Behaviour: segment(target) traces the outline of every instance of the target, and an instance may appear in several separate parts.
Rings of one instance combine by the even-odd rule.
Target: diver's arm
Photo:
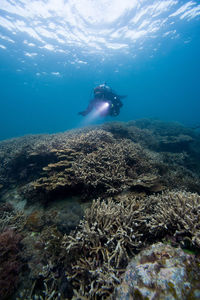
[[[78,113],[79,114],[83,116],[85,116],[91,112],[94,106],[95,100],[96,99],[92,99],[89,104],[86,110]]]

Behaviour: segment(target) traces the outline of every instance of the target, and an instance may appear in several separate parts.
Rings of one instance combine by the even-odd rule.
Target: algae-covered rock
[[[199,260],[192,255],[187,254],[179,248],[173,248],[172,246],[161,243],[158,243],[153,245],[136,256],[128,265],[121,284],[115,291],[115,299],[119,300],[132,299],[146,299],[144,300],[153,299],[160,299],[164,300],[173,299],[200,299],[200,271]]]

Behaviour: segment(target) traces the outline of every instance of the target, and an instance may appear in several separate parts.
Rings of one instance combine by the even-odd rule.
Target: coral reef
[[[144,173],[152,175],[157,173],[153,165],[154,156],[148,151],[142,148],[140,145],[125,139],[117,141],[113,138],[112,134],[102,130],[92,130],[91,132],[77,136],[70,140],[67,148],[60,149],[53,149],[49,152],[54,153],[56,158],[54,163],[51,163],[42,168],[44,175],[29,185],[26,194],[32,195],[33,198],[38,195],[48,200],[55,197],[56,194],[74,195],[79,194],[83,199],[87,199],[103,195],[109,195],[120,192],[132,186],[133,180]]]
[[[65,274],[63,265],[62,248],[62,244],[63,234],[59,231],[55,225],[50,225],[52,226],[47,226],[42,229],[41,233],[27,234],[23,240],[24,252],[24,257],[28,263],[29,271],[29,275],[28,280],[24,283],[23,287],[17,295],[17,299],[70,299],[73,294],[73,291],[67,279]]]
[[[156,119],[139,119],[137,120],[136,120],[128,122],[128,125],[135,126],[141,129],[150,130],[150,131],[158,136],[179,136],[180,134],[187,135],[193,137],[195,137],[196,136],[195,131],[190,128],[186,127],[181,124],[177,122],[164,122],[160,120]]]
[[[169,192],[161,194],[159,197],[153,195],[148,198],[149,206],[148,212],[151,216],[151,219],[147,226],[148,228],[149,235],[152,235],[152,239],[156,239],[154,238],[157,237],[161,238],[167,235],[173,237],[173,240],[179,243],[184,247],[188,247],[200,249],[200,198],[197,194],[186,192]]]
[[[136,124],[133,122],[126,122],[128,123],[120,122],[109,122],[102,125],[102,129],[112,133],[114,138],[118,140],[121,139],[127,139],[131,140],[136,143],[138,143],[142,146],[146,148],[152,149],[156,147],[159,144],[156,136],[153,135],[151,130],[143,128],[139,128],[133,124]]]
[[[64,236],[63,243],[66,253],[64,256],[68,258],[65,264],[67,277],[74,289],[83,295],[92,299],[96,296],[102,299],[106,298],[112,293],[114,286],[120,282],[120,275],[132,257],[141,249],[148,245],[165,238],[170,239],[176,245],[180,245],[184,247],[200,249],[199,239],[200,233],[200,215],[199,211],[200,199],[199,195],[183,192],[167,192],[160,195],[147,197],[130,194],[118,197],[114,200],[109,198],[107,201],[94,201],[91,207],[87,212],[85,217],[76,231],[72,235]],[[69,262],[71,266],[68,266]]]
[[[112,197],[94,200],[91,206],[86,210],[84,218],[76,229],[69,234],[63,234],[55,223],[48,221],[48,215],[44,218],[34,212],[27,217],[25,224],[26,231],[22,242],[23,248],[23,256],[29,267],[29,278],[21,291],[16,296],[21,299],[31,299],[48,297],[69,299],[73,298],[102,299],[112,297],[115,287],[121,283],[121,276],[126,270],[128,264],[135,255],[148,246],[162,240],[170,242],[174,246],[180,246],[187,249],[200,251],[199,239],[200,235],[200,198],[197,194],[180,191],[166,191],[160,194],[148,195],[129,191]],[[52,218],[56,221],[56,212]],[[41,225],[41,217],[45,224]]]
[[[21,211],[15,211],[14,208],[11,203],[7,202],[8,203],[4,203],[0,204],[0,233],[4,232],[5,230],[9,228],[12,229],[18,228],[18,232],[20,232],[23,230],[25,219],[24,213]]]
[[[0,157],[3,163],[0,167],[0,174],[1,194],[12,185],[16,183],[21,186],[21,193],[30,203],[40,200],[46,203],[60,196],[66,197],[77,195],[85,199],[91,199],[104,195],[112,195],[130,188],[143,190],[148,193],[157,192],[166,188],[172,189],[181,187],[190,191],[200,192],[198,183],[200,174],[198,167],[198,152],[194,145],[198,145],[199,137],[195,132],[176,123],[166,123],[156,120],[147,120],[143,119],[126,123],[120,122],[107,123],[100,126],[71,131],[55,135],[29,136],[0,143]],[[146,177],[155,179],[147,182]]]
[[[66,143],[72,141],[76,135],[86,134],[91,128],[86,128],[84,129],[77,129],[76,131],[72,130],[64,133],[48,135],[28,135],[23,137],[10,139],[4,141],[0,141],[0,159],[1,163],[0,168],[0,181],[1,187],[7,188],[10,185],[17,182],[18,183],[29,182],[38,177],[43,167],[49,163],[54,162],[55,157],[53,153],[51,153],[51,149],[61,149],[66,146]]]
[[[66,272],[68,280],[72,282],[73,288],[83,295],[92,299],[96,297],[104,299],[112,293],[114,284],[119,283],[119,277],[130,258],[135,251],[139,251],[143,245],[141,242],[142,230],[144,226],[144,221],[142,217],[143,206],[135,199],[131,199],[117,203],[110,199],[107,201],[102,201],[98,200],[94,201],[90,209],[86,212],[86,216],[75,233],[69,236],[64,235],[63,242],[63,249],[66,255],[62,254],[67,258],[65,262]]]
[[[0,142],[0,218],[0,276],[1,283],[6,280],[7,288],[11,287],[8,294],[2,288],[0,298],[27,299],[105,299],[115,297],[114,290],[120,283],[128,265],[142,250],[157,242],[164,241],[175,247],[181,247],[190,251],[192,259],[185,255],[185,260],[198,271],[194,262],[196,253],[200,252],[200,188],[199,184],[200,172],[199,154],[200,150],[200,136],[195,132],[176,123],[166,123],[156,120],[143,119],[126,123],[116,122],[50,135],[29,136]],[[189,273],[188,283],[192,285],[191,280],[196,277]]]
[[[134,121],[128,122],[128,128],[134,129],[133,132],[135,132],[135,127],[142,132],[146,132],[147,133],[146,137],[144,136],[145,141],[144,146],[149,148],[155,151],[176,152],[190,151],[193,143],[198,137],[192,129],[184,127],[184,126],[176,122],[163,122],[159,120],[143,119]]]
[[[132,189],[136,189],[140,190],[140,189],[144,191],[151,192],[161,192],[164,188],[160,182],[160,180],[158,176],[154,175],[146,176],[148,175],[141,175],[143,176],[139,176],[136,180],[133,180],[132,185],[131,184]]]
[[[79,154],[72,149],[68,148],[63,150],[51,149],[51,153],[55,153],[56,159],[55,163],[50,163],[42,168],[44,176],[45,177],[41,177],[35,181],[29,186],[28,193],[32,192],[34,196],[34,190],[38,194],[45,195],[46,198],[52,193],[57,193],[61,194],[63,193],[68,194],[73,193],[77,187],[74,172],[72,168],[72,164],[75,159]]]
[[[79,157],[79,159],[74,164],[75,175],[85,187],[93,196],[100,194],[109,195],[118,193],[132,186],[133,180],[143,173],[152,173],[157,171],[153,167],[149,153],[141,148],[139,145],[124,139],[124,140],[110,144],[107,144],[100,148],[96,151]]]
[[[159,150],[161,151],[176,152],[180,152],[188,150],[189,146],[193,140],[194,139],[190,136],[181,134],[180,135],[173,137],[175,136],[165,136],[161,138],[160,137]]]

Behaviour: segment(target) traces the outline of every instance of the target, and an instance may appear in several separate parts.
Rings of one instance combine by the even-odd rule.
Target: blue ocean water
[[[108,121],[126,121],[142,118],[156,118],[166,121],[178,121],[187,126],[199,125],[200,99],[200,7],[199,1],[179,1],[171,0],[157,1],[137,0],[133,1],[127,0],[101,0],[97,1],[87,0],[78,1],[72,0],[41,0],[37,1],[23,0],[1,0],[0,11],[0,127],[0,140],[29,134],[58,132],[73,128],[77,128],[90,123],[77,113],[84,110],[92,96],[92,91],[95,86],[105,82],[119,94],[126,95],[120,115],[114,118],[109,117],[93,120],[92,124]]]

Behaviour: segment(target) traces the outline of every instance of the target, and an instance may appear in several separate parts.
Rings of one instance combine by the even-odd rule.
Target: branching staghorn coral
[[[34,188],[36,193],[38,192],[40,193],[47,194],[58,191],[62,192],[63,190],[73,193],[73,190],[77,189],[82,182],[80,179],[75,176],[73,165],[74,165],[74,162],[78,160],[80,156],[83,156],[105,146],[105,144],[113,142],[113,138],[111,134],[102,130],[92,130],[86,133],[84,132],[71,134],[71,138],[61,142],[59,146],[56,148],[51,149],[50,152],[54,157],[54,161],[43,167],[41,175],[44,175],[32,183],[28,188],[28,192]]]
[[[88,296],[91,299],[105,299],[112,291],[114,285],[120,282],[119,277],[130,258],[143,246],[141,242],[142,233],[142,229],[145,225],[145,221],[142,216],[144,207],[137,199],[131,199],[125,198],[125,200],[117,203],[110,199],[107,201],[102,201],[98,200],[93,202],[91,207],[87,212],[85,218],[81,223],[76,233],[70,236],[64,236],[63,241],[63,250],[67,257],[72,259],[71,266],[66,268],[67,278],[72,281],[74,289],[80,290],[80,286],[84,287],[84,296]]]
[[[74,162],[73,167],[77,180],[80,180],[85,186],[89,188],[91,187],[96,189],[95,192],[97,193],[98,189],[107,194],[113,194],[117,192],[120,192],[127,188],[131,186],[134,178],[143,173],[156,171],[151,169],[151,157],[139,145],[125,139],[120,141],[109,144],[105,144],[104,147],[100,147],[97,151],[95,151],[86,155],[81,155],[78,160]]]
[[[164,240],[172,243],[178,246],[200,250],[200,244],[199,240],[200,232],[200,196],[188,192],[178,191],[166,191],[159,194],[148,196],[144,193],[138,194],[134,192],[127,192],[104,200],[100,199],[94,200],[90,208],[86,210],[85,217],[80,223],[76,230],[67,235],[62,235],[55,226],[51,226],[44,228],[35,242],[37,246],[37,257],[31,263],[30,258],[32,259],[35,254],[35,249],[30,248],[33,252],[28,253],[29,261],[29,267],[32,268],[32,275],[35,274],[32,278],[37,278],[38,283],[32,291],[30,299],[35,299],[34,295],[42,299],[51,299],[51,294],[56,300],[59,295],[65,299],[106,299],[112,296],[113,291],[116,285],[120,284],[121,280],[121,276],[125,271],[127,265],[134,256],[142,249],[159,241]],[[38,265],[40,264],[39,272],[37,271],[36,260]]]
[[[25,239],[22,240],[23,259],[28,262],[30,273],[26,280],[28,291],[36,277],[38,285],[30,296],[34,299],[47,299],[59,297],[68,298],[62,294],[63,284],[69,281],[74,290],[74,299],[103,299],[110,296],[114,288],[120,281],[120,276],[124,271],[129,260],[141,249],[148,245],[164,239],[169,241],[175,246],[180,245],[187,248],[200,250],[199,215],[199,195],[181,191],[173,191],[174,188],[191,190],[200,192],[198,167],[193,167],[199,160],[199,152],[197,148],[194,156],[188,151],[183,152],[182,146],[179,153],[161,152],[160,143],[164,143],[166,139],[173,142],[174,137],[184,135],[196,139],[189,131],[174,126],[170,127],[150,122],[145,130],[145,125],[138,128],[134,124],[111,124],[107,127],[96,127],[71,131],[61,134],[21,138],[6,142],[0,143],[0,158],[3,162],[0,167],[0,191],[2,196],[6,187],[13,183],[19,187],[19,181],[22,190],[28,182],[36,192],[34,201],[39,201],[41,191],[47,203],[49,194],[54,193],[52,199],[58,200],[56,192],[63,192],[64,198],[78,191],[79,196],[84,195],[85,199],[96,198],[100,195],[104,200],[97,200],[87,212],[85,218],[75,232],[63,237],[63,232],[57,224],[55,232],[50,232],[52,223],[47,221],[46,216],[41,220],[45,223],[36,230],[29,221],[36,214],[32,214],[25,222],[23,215],[7,210],[0,211],[0,233],[5,231],[7,227],[31,237],[35,243],[29,242],[29,249],[25,249]],[[171,190],[160,193],[162,186]],[[49,233],[44,229],[45,225],[49,228]],[[159,152],[150,151],[146,149],[153,149]],[[126,193],[120,195],[121,190]],[[150,195],[155,191],[157,195]],[[114,198],[105,198],[112,195]]]
[[[152,153],[143,149],[140,145],[125,139],[117,141],[113,138],[112,134],[102,130],[93,130],[88,133],[77,135],[68,142],[68,147],[61,149],[53,149],[49,151],[55,155],[55,162],[49,164],[43,168],[43,176],[31,184],[37,194],[42,193],[46,195],[56,192],[62,192],[66,194],[79,192],[82,198],[90,198],[97,197],[102,194],[107,195],[118,193],[132,186],[133,180],[144,173],[155,174],[156,170],[153,166],[154,157]]]
[[[82,132],[81,134],[77,134],[72,137],[71,138],[68,142],[69,147],[70,147],[75,150],[75,151],[80,152],[87,154],[94,151],[98,150],[100,148],[104,148],[105,144],[112,144],[115,140],[112,134],[112,133],[106,131],[101,129],[94,129],[87,132]]]
[[[153,195],[148,198],[149,205],[148,212],[151,217],[150,221],[147,226],[149,233],[154,237],[162,237],[166,235],[173,236],[179,242],[184,246],[188,246],[193,247],[200,249],[200,196],[194,193],[186,192],[180,192],[173,191],[165,193],[158,196]]]
[[[115,285],[120,284],[120,276],[124,271],[131,258],[141,249],[162,239],[177,240],[177,245],[188,246],[188,239],[194,248],[200,249],[200,196],[187,192],[173,191],[171,192],[167,191],[164,193],[147,197],[145,196],[137,196],[131,193],[115,197],[115,200],[110,198],[105,201],[98,200],[93,202],[91,208],[87,210],[85,217],[76,231],[68,236],[64,236],[62,244],[63,250],[62,255],[66,258],[64,263],[67,277],[74,289],[77,293],[90,299],[105,299],[111,295]]]
[[[138,143],[141,145],[150,149],[156,145],[158,144],[158,142],[155,136],[153,136],[151,131],[147,129],[142,129],[135,126],[133,121],[131,121],[126,123],[124,122],[108,122],[102,125],[101,124],[102,129],[107,130],[107,131],[112,133],[115,139],[129,139],[136,143]]]
[[[134,178],[133,188],[143,189],[149,193],[160,190],[160,187],[171,189],[183,187],[189,191],[199,192],[198,183],[199,177],[198,164],[198,151],[194,151],[194,145],[198,144],[198,138],[193,131],[177,124],[166,123],[159,121],[146,119],[126,123],[122,122],[112,122],[101,125],[50,135],[28,136],[16,139],[0,142],[0,159],[3,163],[0,167],[0,195],[10,188],[13,183],[21,185],[21,192],[29,201],[42,200],[47,202],[59,196],[66,197],[79,194],[84,199],[89,199],[100,196],[112,195],[131,187],[131,182]],[[149,177],[159,175],[153,188],[146,185],[135,185],[135,180],[142,179],[143,175]],[[176,152],[171,159],[172,154],[167,147],[163,154],[161,145],[169,140],[172,145],[177,139],[180,144],[178,148],[179,156]],[[191,172],[195,172],[193,176],[189,176]],[[186,141],[187,147],[182,147]],[[127,147],[129,154],[125,153]],[[161,177],[161,184],[158,182]]]
[[[13,229],[17,229],[18,232],[21,232],[24,226],[25,222],[25,216],[23,212],[21,211],[15,211],[13,206],[9,203],[4,203],[0,204],[0,233],[1,233],[6,229],[8,228]]]

